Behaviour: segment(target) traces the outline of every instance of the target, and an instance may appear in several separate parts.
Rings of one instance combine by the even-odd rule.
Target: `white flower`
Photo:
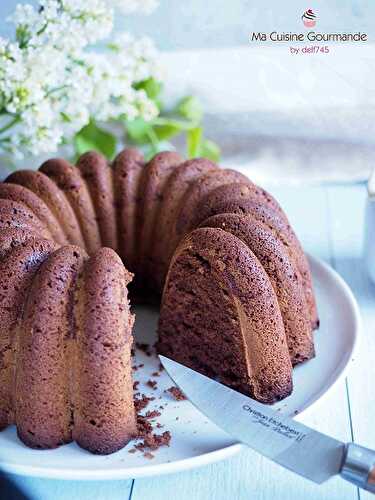
[[[40,0],[38,9],[28,4],[18,5],[11,19],[16,28],[16,38],[14,42],[0,38],[0,111],[8,113],[1,121],[0,129],[16,120],[14,128],[0,131],[0,146],[12,152],[19,157],[23,154],[37,154],[55,151],[60,144],[69,140],[93,118],[102,121],[115,120],[121,117],[130,120],[140,116],[148,121],[158,115],[158,109],[143,90],[135,90],[134,84],[151,77],[158,78],[157,52],[150,39],[144,38],[137,41],[127,34],[119,35],[111,45],[112,49],[105,52],[89,51],[87,46],[105,39],[113,30],[114,9],[119,7],[128,11],[148,10],[157,3],[153,0],[86,0],[82,3],[75,0]]]
[[[113,9],[109,7],[105,0],[85,0],[85,2],[79,2],[75,0],[39,0],[40,9],[36,10],[32,5],[17,5],[14,15],[9,18],[17,27],[17,38],[22,44],[25,39],[30,46],[44,46],[48,44],[65,51],[76,51],[88,44],[94,43],[108,36],[113,28]]]
[[[149,99],[146,94],[143,90],[138,90],[135,101],[138,110],[138,114],[144,118],[144,120],[149,121],[156,117],[158,113],[158,109],[154,102]]]
[[[116,36],[113,43],[111,45],[118,55],[117,59],[118,63],[121,67],[123,72],[131,72],[134,81],[141,81],[151,77],[152,76],[158,78],[160,71],[160,67],[157,61],[157,51],[151,39],[146,37],[136,40],[130,35],[127,33],[123,33]]]
[[[123,116],[130,120],[142,115],[145,119],[152,119],[157,115],[158,111],[153,102],[149,100],[144,91],[138,91],[133,88],[133,83],[140,80],[137,76],[139,72],[136,59],[132,59],[131,55],[125,51],[118,51],[107,54],[91,53],[86,55],[85,62],[93,83],[93,90],[92,103],[90,107],[92,115],[101,121],[116,119],[120,116]],[[150,71],[143,71],[144,78],[149,78],[151,75]]]
[[[21,29],[30,30],[29,33],[30,34],[38,32],[43,26],[44,22],[44,18],[32,5],[28,4],[17,4],[14,14],[7,19],[13,22],[17,27],[17,29]]]

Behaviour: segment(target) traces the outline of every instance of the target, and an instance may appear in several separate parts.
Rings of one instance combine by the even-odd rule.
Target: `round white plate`
[[[75,444],[66,445],[56,450],[41,451],[28,449],[18,440],[14,426],[0,433],[0,470],[27,475],[63,479],[118,479],[142,477],[170,473],[197,467],[229,457],[239,452],[245,446],[234,442],[232,438],[208,420],[187,401],[177,401],[165,390],[173,385],[165,371],[158,377],[151,374],[158,370],[159,363],[156,356],[147,356],[142,351],[136,350],[136,365],[144,363],[144,367],[135,371],[135,380],[140,380],[139,391],[155,398],[144,411],[162,408],[160,417],[153,421],[156,434],[169,430],[172,436],[170,445],[153,452],[154,458],[146,458],[140,451],[128,453],[134,446],[134,441],[117,453],[107,456],[95,456],[81,449]],[[321,322],[321,327],[315,334],[316,358],[296,368],[294,375],[294,390],[292,395],[274,406],[289,415],[299,414],[323,398],[343,375],[353,356],[359,330],[360,318],[357,304],[349,288],[336,272],[315,258],[310,258]],[[154,343],[157,311],[149,308],[137,309],[136,336],[138,342]],[[153,390],[145,384],[150,379],[157,381],[157,388]],[[156,429],[157,422],[164,426]]]

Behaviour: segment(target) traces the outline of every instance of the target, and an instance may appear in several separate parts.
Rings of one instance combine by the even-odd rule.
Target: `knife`
[[[312,429],[273,409],[267,405],[262,404],[228,387],[166,357],[159,355],[160,360],[169,375],[190,401],[207,417],[233,437],[282,466],[316,483],[320,484],[337,474],[346,480],[365,490],[375,493],[375,451],[363,447],[353,443],[345,443]]]

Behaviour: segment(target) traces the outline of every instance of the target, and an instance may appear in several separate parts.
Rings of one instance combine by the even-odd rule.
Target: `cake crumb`
[[[157,388],[157,381],[150,379],[146,382],[146,385],[154,390],[158,389]]]
[[[155,457],[152,453],[148,452],[144,452],[146,453],[143,453],[143,456],[148,459],[153,459]]]
[[[134,381],[133,384],[133,390],[137,390],[139,385],[139,381]]]
[[[135,408],[137,412],[137,413],[143,409],[146,408],[149,403],[155,399],[154,397],[149,397],[144,394],[140,395],[139,394],[135,394],[134,403]]]
[[[152,427],[151,423],[144,417],[140,415],[137,415],[137,421],[138,437],[141,438],[145,438],[152,433],[153,428]],[[137,448],[137,446],[134,447]]]
[[[170,446],[171,435],[169,431],[165,431],[161,434],[149,434],[144,437],[143,441],[135,445],[135,448],[141,451],[148,450],[154,451],[158,449],[162,446]]]
[[[134,448],[130,448],[132,449],[128,450],[129,451],[127,452],[132,454],[136,452],[137,450]]]
[[[160,377],[160,372],[158,371],[156,371],[152,373],[151,376],[156,377]]]
[[[145,417],[145,418],[150,419],[157,418],[155,417],[161,416],[161,412],[160,412],[157,410],[150,410],[146,412]]]
[[[183,392],[177,387],[173,386],[167,389],[167,391],[171,394],[176,401],[182,401],[187,399]]]

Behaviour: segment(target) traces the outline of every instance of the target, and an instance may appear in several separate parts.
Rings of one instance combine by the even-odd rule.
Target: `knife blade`
[[[375,469],[375,452],[354,444],[347,445],[340,441],[317,431],[297,421],[226,386],[168,358],[160,355],[160,360],[169,375],[190,401],[207,417],[233,437],[282,466],[314,482],[320,484],[339,473],[346,479],[363,488],[374,491],[371,479]]]

